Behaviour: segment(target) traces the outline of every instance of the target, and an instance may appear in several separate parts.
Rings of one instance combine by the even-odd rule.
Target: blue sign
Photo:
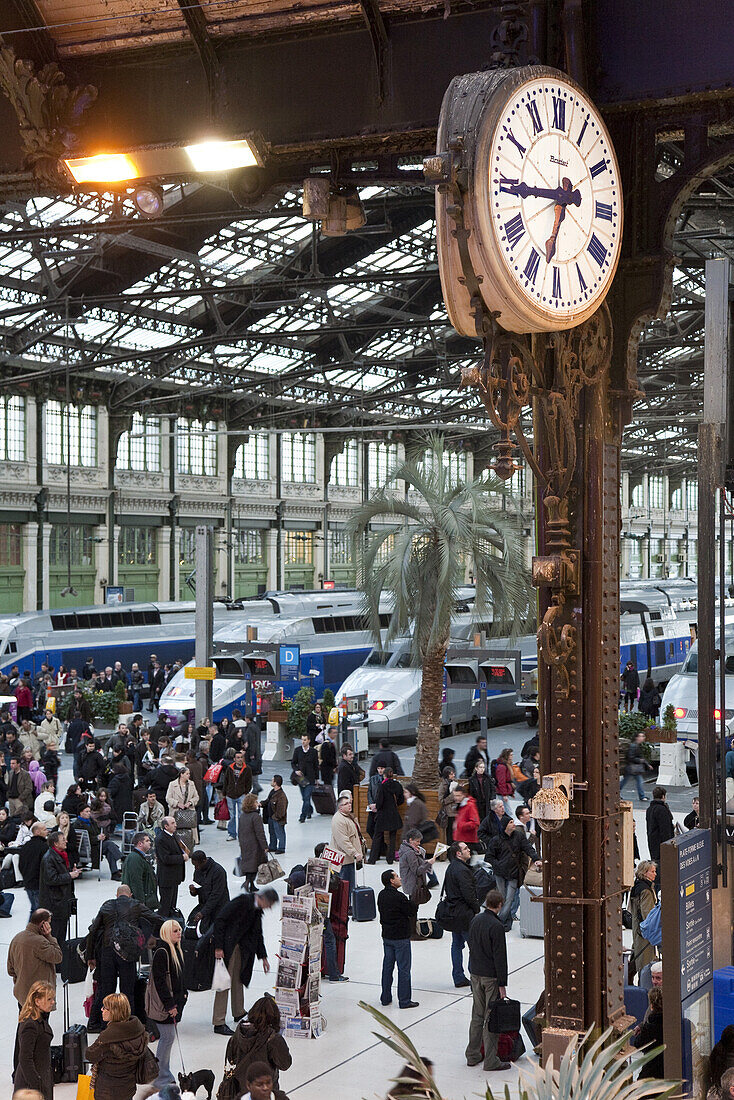
[[[279,648],[279,656],[280,674],[282,678],[297,678],[300,667],[300,644],[293,645],[281,645]]]
[[[687,998],[712,979],[713,969],[712,946],[712,902],[711,838],[709,831],[696,829],[676,840],[679,873],[678,884],[681,983],[681,999]]]

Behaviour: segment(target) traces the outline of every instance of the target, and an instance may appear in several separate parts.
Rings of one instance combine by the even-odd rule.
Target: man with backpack
[[[152,932],[159,930],[165,918],[155,913],[143,903],[133,898],[130,887],[124,883],[118,887],[116,897],[103,903],[89,929],[86,947],[87,962],[90,970],[96,970],[97,990],[91,1010],[87,1030],[96,1034],[104,1029],[101,1013],[103,997],[115,992],[119,979],[120,992],[126,996],[131,1006],[135,1004],[136,965]]]

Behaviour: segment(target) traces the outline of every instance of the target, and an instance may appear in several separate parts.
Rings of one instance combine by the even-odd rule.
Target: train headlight
[[[377,700],[370,703],[369,709],[375,711],[381,711],[391,705],[393,701],[391,700]]]
[[[686,717],[687,713],[687,708],[678,707],[674,709],[674,717],[677,719],[682,719]],[[718,717],[718,711],[717,714]]]

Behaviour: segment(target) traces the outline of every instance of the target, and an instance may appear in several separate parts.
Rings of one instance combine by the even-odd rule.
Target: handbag
[[[495,1000],[490,1006],[488,1017],[488,1029],[491,1033],[500,1034],[510,1031],[519,1033],[521,1025],[521,1002],[507,998]]]
[[[222,767],[222,763],[215,763],[210,765],[204,774],[203,778],[204,782],[212,784],[216,783],[221,775]]]
[[[448,814],[445,808],[441,806],[436,816],[435,823],[438,829],[445,831],[448,824],[449,818]]]
[[[425,844],[433,840],[438,839],[439,833],[437,825],[435,821],[427,819],[416,826],[421,833],[422,839]]]
[[[215,962],[214,972],[211,989],[216,992],[229,990],[231,987],[231,978],[225,962],[223,958],[217,958]]]
[[[437,921],[430,919],[418,919],[416,923],[415,937],[417,940],[436,939],[442,938],[444,931],[442,927]]]
[[[216,805],[214,811],[214,818],[218,821],[229,821],[230,815],[228,805],[226,799],[222,798]]]
[[[238,1083],[236,1076],[236,1067],[232,1066],[225,1070],[224,1076],[217,1092],[217,1100],[238,1100],[242,1094],[242,1090]]]
[[[429,901],[431,897],[431,894],[429,889],[424,880],[416,885],[410,895],[410,901],[417,907]]]
[[[186,831],[192,830],[196,828],[196,809],[181,808],[174,811],[174,819],[178,829]]]
[[[77,1087],[76,1100],[94,1100],[94,1093],[92,1083],[92,1079],[90,1074],[79,1074],[77,1080]]]
[[[145,995],[145,1011],[147,1017],[155,1022],[169,1022],[171,1018],[159,995],[154,981],[151,976],[147,983]],[[169,989],[170,987],[170,972],[169,974]]]
[[[257,885],[265,885],[285,876],[285,873],[278,860],[271,855],[266,861],[258,866],[257,874],[255,879]]]
[[[269,797],[260,804],[262,815],[263,824],[268,824],[270,817],[270,802]]]
[[[136,1068],[136,1084],[149,1084],[156,1080],[159,1072],[159,1061],[155,1054],[147,1046],[145,1050],[138,1060]]]
[[[626,907],[622,909],[622,925],[624,929],[631,930],[633,927],[633,921],[631,911]]]

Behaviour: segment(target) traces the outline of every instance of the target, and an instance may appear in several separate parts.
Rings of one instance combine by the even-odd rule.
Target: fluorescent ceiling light
[[[128,154],[100,154],[95,156],[66,160],[66,165],[77,183],[92,182],[106,182],[110,183],[130,180],[138,177],[138,170]]]
[[[258,159],[249,141],[243,139],[237,141],[215,141],[186,146],[185,150],[189,157],[195,171],[204,173],[226,171],[258,165]]]

